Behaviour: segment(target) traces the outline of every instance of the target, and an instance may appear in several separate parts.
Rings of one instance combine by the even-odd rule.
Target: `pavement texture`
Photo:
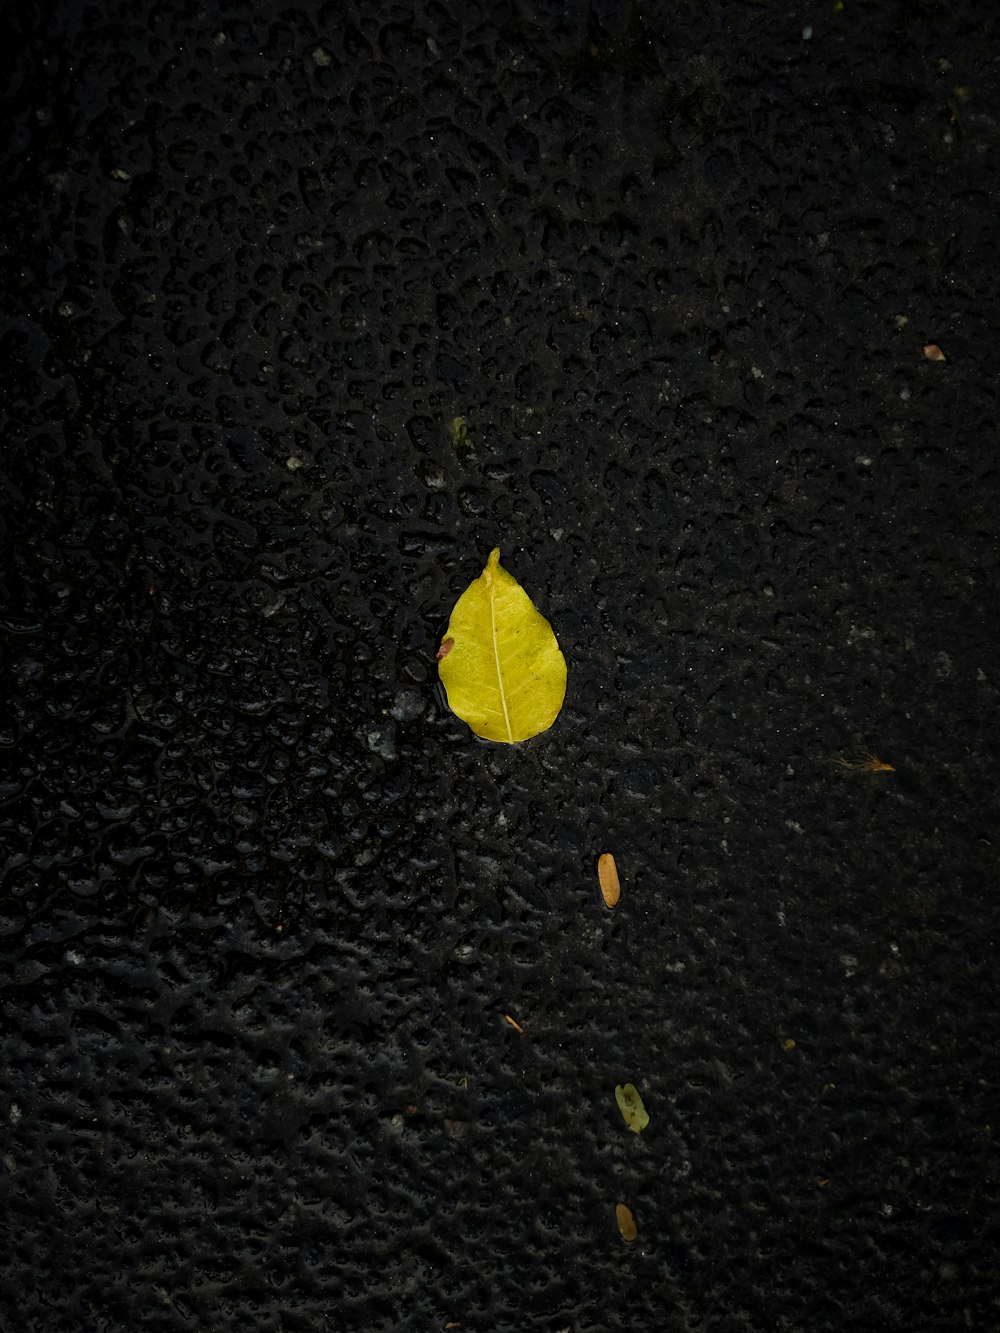
[[[803,3],[335,3],[318,6],[59,0],[9,8],[0,64],[8,88],[0,262],[4,672],[0,925],[0,1203],[7,1220],[0,1325],[13,1333],[474,1330],[484,1333],[868,1333],[1000,1328],[997,509],[999,26],[988,5],[930,0]],[[518,747],[478,742],[441,700],[434,656],[452,605],[495,547],[554,627],[569,667],[567,702],[553,729]],[[614,1097],[624,1082],[640,1091],[650,1125],[630,1134]],[[604,907],[595,864],[610,850],[621,874],[620,906]],[[634,1215],[636,1239],[619,1235],[617,1203]]]

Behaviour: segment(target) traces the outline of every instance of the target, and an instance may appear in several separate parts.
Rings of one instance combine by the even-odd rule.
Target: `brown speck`
[[[615,1210],[616,1218],[620,1234],[623,1240],[628,1243],[634,1242],[638,1234],[633,1212],[623,1203],[617,1203]]]
[[[934,343],[928,343],[923,346],[923,354],[926,359],[935,362],[944,362],[948,359],[940,347]]]
[[[454,646],[454,638],[449,637],[443,641],[436,654],[437,660],[441,660],[448,655]]]
[[[504,1013],[503,1018],[506,1023],[507,1023],[519,1033],[523,1035],[524,1030],[521,1025],[508,1014]]]

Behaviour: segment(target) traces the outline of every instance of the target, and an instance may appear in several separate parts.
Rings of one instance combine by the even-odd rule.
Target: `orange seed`
[[[598,875],[601,892],[606,905],[610,909],[615,908],[619,901],[621,892],[620,883],[614,856],[610,853],[604,853],[598,859]]]

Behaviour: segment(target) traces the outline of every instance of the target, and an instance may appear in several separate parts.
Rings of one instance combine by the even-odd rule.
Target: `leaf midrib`
[[[491,625],[495,667],[499,688],[504,720],[509,742],[513,744],[513,734],[507,704],[506,695],[500,663],[499,651],[497,641],[497,629],[495,607],[496,578],[491,581],[490,592],[490,607]]]

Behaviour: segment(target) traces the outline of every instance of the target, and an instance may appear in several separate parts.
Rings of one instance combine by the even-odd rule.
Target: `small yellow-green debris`
[[[616,1085],[615,1092],[615,1098],[627,1126],[631,1131],[637,1134],[642,1132],[649,1125],[649,1116],[643,1104],[640,1094],[633,1084]]]
[[[455,449],[460,452],[472,451],[473,443],[469,435],[467,420],[464,416],[458,415],[449,420],[447,424],[448,434]]]

